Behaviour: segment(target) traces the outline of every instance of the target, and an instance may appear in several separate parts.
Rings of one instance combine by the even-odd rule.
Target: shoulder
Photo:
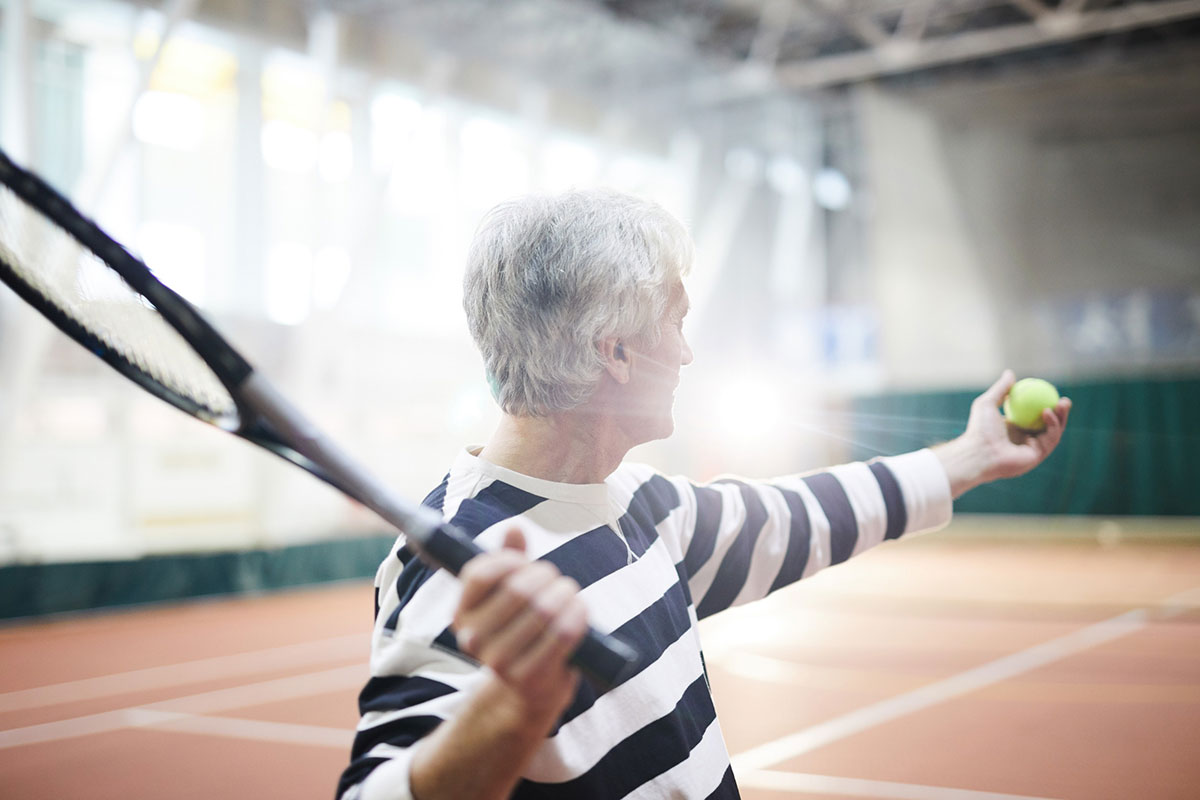
[[[444,519],[452,523],[473,537],[507,519],[523,515],[544,501],[545,498],[488,474],[479,468],[480,464],[474,457],[464,451],[456,460],[439,485],[427,495],[422,504],[442,514]]]
[[[651,466],[636,462],[622,462],[606,481],[612,488],[633,490],[642,484],[662,474]]]
[[[646,528],[652,527],[669,538],[677,538],[680,532],[692,524],[695,496],[687,479],[680,477],[669,477],[644,464],[628,463],[622,465],[610,479],[613,497],[626,516]]]

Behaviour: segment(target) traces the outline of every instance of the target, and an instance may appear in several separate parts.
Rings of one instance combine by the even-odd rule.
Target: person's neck
[[[532,477],[555,482],[577,484],[602,483],[619,465],[630,447],[618,443],[622,438],[618,431],[609,431],[602,416],[584,410],[572,410],[542,417],[517,417],[505,414],[491,437],[477,456],[490,463]]]

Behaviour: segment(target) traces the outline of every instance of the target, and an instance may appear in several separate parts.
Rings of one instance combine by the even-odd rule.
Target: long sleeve
[[[886,540],[945,526],[953,512],[950,488],[944,471],[933,452],[924,450],[908,454],[833,467],[823,471],[760,482],[726,479],[700,486],[681,479],[671,479],[679,497],[676,525],[681,537],[682,568],[699,618],[758,598],[831,565],[838,564]]]

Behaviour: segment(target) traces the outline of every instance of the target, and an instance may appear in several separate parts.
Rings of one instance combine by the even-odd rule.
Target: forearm
[[[411,789],[415,800],[500,800],[510,795],[525,767],[552,728],[559,712],[557,705],[548,704],[543,707],[531,707],[499,679],[493,676],[470,699],[459,714],[443,723],[415,748],[410,770]]]
[[[946,472],[952,495],[956,499],[966,492],[992,479],[989,473],[991,462],[986,448],[965,435],[930,448],[938,458]]]

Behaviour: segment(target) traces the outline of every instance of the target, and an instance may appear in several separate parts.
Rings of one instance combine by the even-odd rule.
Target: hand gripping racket
[[[466,562],[482,551],[468,536],[442,520],[438,513],[394,495],[324,436],[259,373],[185,299],[156,279],[144,263],[116,242],[39,177],[17,166],[0,150],[0,278],[57,327],[142,388],[183,411],[272,452],[334,486],[404,532],[424,558],[457,574]],[[625,643],[590,628],[570,661],[603,690],[620,683],[634,670],[638,655]]]

